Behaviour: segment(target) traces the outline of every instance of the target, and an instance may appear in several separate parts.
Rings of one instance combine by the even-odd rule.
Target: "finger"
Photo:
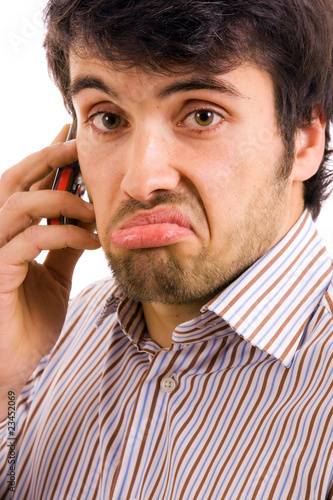
[[[59,250],[49,251],[44,262],[44,265],[55,279],[63,285],[70,292],[72,282],[72,278],[75,267],[77,262],[81,256],[84,250],[75,249],[69,247]]]
[[[3,173],[0,184],[0,205],[1,207],[9,196],[16,192],[29,190],[32,185],[44,178],[57,168],[70,164],[77,160],[76,139],[62,143],[53,144],[35,153],[33,153],[17,164]]]
[[[36,191],[38,190],[51,189],[53,184],[54,178],[57,170],[53,170],[52,172],[43,179],[42,180],[35,183],[30,187],[30,190]],[[56,144],[60,142],[65,142],[67,138],[70,126],[71,125],[67,124],[63,126],[63,127],[51,144]]]
[[[52,144],[56,144],[60,142],[65,142],[67,138],[70,126],[70,124],[67,124],[63,126],[61,130],[51,143]]]
[[[42,250],[61,250],[69,247],[75,250],[81,251],[86,249],[91,250],[99,248],[100,244],[96,235],[85,230],[79,227],[69,225],[67,226],[31,226],[14,238],[0,250],[0,293],[8,293],[17,289],[23,282],[26,276],[28,269],[28,263],[34,260]],[[62,264],[61,259],[52,263],[54,271],[65,283],[71,278],[70,274],[72,267],[72,261],[68,268]],[[70,253],[66,250],[65,254]]]
[[[29,190],[32,191],[37,191],[51,189],[53,185],[54,179],[56,174],[56,170],[52,170],[51,173],[41,180],[33,184],[32,185]]]
[[[36,220],[39,222],[41,218],[55,218],[63,216],[80,220],[84,222],[92,223],[95,217],[93,205],[84,201],[78,197],[65,191],[40,191],[36,192],[20,192],[16,193],[9,198],[0,210],[0,247],[2,247],[18,234],[28,227]]]

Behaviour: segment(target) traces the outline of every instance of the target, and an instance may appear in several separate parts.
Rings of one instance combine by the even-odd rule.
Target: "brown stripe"
[[[144,317],[141,303],[137,303],[133,301],[133,303],[130,308],[130,317],[125,324],[124,322],[123,313],[124,305],[129,303],[131,299],[126,299],[119,309],[119,320],[122,326],[123,331],[127,333],[133,341],[137,345],[142,341],[145,336],[147,332],[146,325],[144,321]],[[137,331],[134,337],[134,332],[130,331],[134,329],[133,326],[136,321],[140,322],[141,320],[142,324],[141,329]]]
[[[67,448],[67,452],[64,456],[63,463],[64,463],[69,454],[74,447],[74,443],[82,422],[84,422],[86,415],[91,407],[95,401],[93,398],[88,407],[85,408],[85,411],[80,421],[76,424],[76,429],[70,442]],[[82,408],[87,396],[91,391],[91,389],[94,385],[98,385],[98,381],[94,381],[88,388],[85,393],[77,403],[76,408]],[[59,447],[65,436],[67,429],[65,428],[60,436],[58,440],[58,447]],[[49,462],[51,468],[56,456],[58,450],[56,448]],[[119,337],[114,339],[113,343],[111,344],[110,349],[114,349],[120,340],[121,338]],[[83,385],[85,381],[89,379],[91,374],[95,370],[96,366],[94,366],[82,382],[81,385]],[[51,473],[50,469],[46,475],[45,473],[44,479],[44,483],[42,493],[45,489],[49,471]],[[75,476],[76,468],[74,468],[74,473],[69,479],[68,477],[69,487],[70,487],[73,481],[73,476]],[[55,482],[55,487],[56,489],[62,471],[60,470],[57,480]],[[53,429],[60,428],[59,422],[61,415]],[[93,421],[94,423],[98,416],[98,413],[93,419],[91,425],[90,423],[89,429],[91,428]],[[53,495],[55,495],[55,489],[54,491],[50,498],[53,498]],[[73,410],[73,419],[75,414],[75,410]],[[96,397],[98,400],[98,393],[96,393]],[[85,435],[89,436],[89,432]],[[79,454],[79,459],[82,458]],[[105,356],[108,354],[106,352]],[[98,364],[101,362],[99,360]],[[87,472],[90,470],[88,468]],[[101,376],[98,378],[101,379]]]
[[[93,448],[89,453],[90,457],[86,465],[84,461],[85,473],[83,478],[81,482],[81,486],[79,491],[76,496],[79,500],[82,496],[84,488],[87,483],[88,477],[94,463],[96,456],[97,449],[99,445],[99,435],[97,435],[95,441]],[[75,463],[73,466],[73,471],[77,471],[79,464],[83,457],[82,456],[83,450],[86,443],[87,437],[86,440],[83,442],[80,450],[77,450],[77,458]],[[98,419],[98,411],[93,418],[89,426],[86,436],[89,436],[92,429]],[[69,481],[63,498],[65,499],[69,498],[69,491],[73,483],[73,474]],[[98,491],[98,486],[96,486],[96,495]],[[50,498],[55,498],[51,496]]]
[[[302,442],[302,451],[299,457],[294,476],[288,495],[285,500],[292,500],[294,490],[296,483],[299,470],[300,462],[304,455],[306,449],[309,443],[311,434],[313,429],[313,425],[318,413],[320,405],[317,405],[316,410],[313,415],[311,419],[307,434],[307,439]],[[276,475],[276,478],[272,486],[271,495],[274,496],[277,486],[283,473],[284,466],[287,461],[288,457],[292,450],[296,441],[297,437],[297,432],[295,432],[290,442],[289,446],[284,454],[284,456],[281,460],[282,465]],[[316,392],[312,392],[311,396],[303,406],[301,411],[298,416],[297,421],[295,428],[300,430],[301,423],[308,407],[309,407],[317,394]],[[327,400],[327,396],[331,394],[331,387],[329,387],[321,401],[321,404]],[[324,387],[323,382],[327,377],[325,371],[319,383],[319,387]],[[328,365],[332,362],[333,356],[331,356]],[[317,445],[317,452],[319,448]],[[296,406],[294,404],[294,409]]]
[[[53,351],[52,356],[58,351],[67,339],[72,331],[76,326],[78,322],[80,319],[80,317],[78,317],[66,333],[61,339],[55,346]],[[25,436],[25,433],[27,429],[27,424],[22,428],[18,429],[17,436],[17,442],[19,442],[19,440]],[[42,369],[38,371],[38,376],[34,377],[31,381],[33,385],[36,381],[40,375],[44,372],[44,371],[46,367],[45,365]],[[33,420],[34,417],[37,410],[37,409],[42,402],[41,400],[39,404],[38,404],[36,409],[32,412],[30,420]],[[29,396],[26,398],[29,399]],[[48,364],[50,361],[49,359]],[[27,419],[28,421],[28,416]]]
[[[325,482],[326,478],[326,474],[328,473],[330,477],[332,472],[331,467],[331,461],[333,453],[333,442],[332,442],[328,450],[325,463],[323,469],[320,480],[319,490],[318,493],[318,497],[319,499],[324,498],[324,494],[323,491],[324,487],[327,488],[327,486]],[[333,498],[333,484],[329,492],[325,498],[328,500]]]
[[[52,409],[48,415],[49,419],[51,415],[56,410],[59,403],[66,394],[69,388],[72,384],[72,380],[69,379],[64,389],[58,398],[53,405],[53,412]],[[67,371],[71,368],[74,361],[86,344],[90,339],[88,336],[87,338],[79,350],[74,357],[72,362],[63,370],[59,378],[59,382],[65,375]],[[21,466],[20,472],[23,477],[26,468],[30,460],[29,454],[28,453],[26,459]],[[107,333],[101,338],[99,342],[91,353],[92,356],[94,353],[104,341],[105,337],[108,336],[109,332],[105,332]],[[44,430],[47,427],[48,421],[47,419],[40,431],[39,443],[42,438]],[[42,403],[41,400],[36,406],[31,417],[32,420],[37,410]],[[22,500],[26,500],[31,481],[31,477],[29,483],[27,484],[26,493]],[[61,415],[53,426],[51,435],[57,427]],[[41,461],[43,464],[44,455],[47,451],[47,447],[44,447]],[[85,377],[82,383],[88,378],[95,367],[94,367]],[[47,393],[52,385],[53,381],[51,381],[48,387],[45,391]],[[86,365],[81,365],[80,367],[81,369]],[[34,446],[35,442],[30,445]],[[87,363],[89,360],[87,358]]]
[[[150,478],[149,476],[151,468],[153,465],[154,459],[164,433],[165,424],[168,418],[168,409],[167,407],[158,437],[157,437],[155,446],[151,454],[151,457],[146,470],[142,483],[142,489]],[[179,384],[175,394],[180,389],[183,379],[188,372],[192,370],[198,360],[204,351],[206,346],[201,345],[196,355],[186,369],[181,372],[179,379]],[[187,401],[193,394],[192,390],[194,382],[194,378],[192,378],[190,385],[190,389],[187,394],[182,400],[180,404],[173,413],[170,419],[170,427]],[[205,373],[209,373],[212,369],[221,351],[217,351],[212,357]],[[160,467],[160,472],[155,482],[155,490],[158,485],[164,470],[167,457],[165,455],[163,461]],[[222,344],[221,349],[223,349],[228,339],[224,338]],[[155,493],[153,492],[147,500],[154,500]]]
[[[253,287],[253,286],[276,262],[285,252],[291,245],[298,236],[300,232],[301,232],[309,217],[309,213],[304,219],[300,226],[296,232],[291,239],[287,241],[286,245],[281,249],[271,261],[269,261],[265,267],[244,287],[242,289],[230,302],[226,308],[222,310],[219,314],[222,316],[243,296],[244,296],[249,289]],[[214,302],[215,299],[213,299],[210,304]]]
[[[99,445],[99,441],[97,440],[92,451],[88,466],[86,470],[78,497],[79,498],[83,491],[83,488],[86,483],[97,449]],[[122,395],[123,394],[119,394],[114,403],[109,409],[102,421],[99,428],[99,435],[103,433],[103,428],[107,421],[107,419],[113,411],[118,402]],[[107,454],[113,443],[115,435],[118,433],[118,427],[108,441],[108,446],[104,455],[104,459],[102,456],[102,471],[106,469]],[[120,362],[122,362],[122,356],[119,356],[116,360],[104,373],[104,379],[111,369],[113,369]],[[103,406],[104,399],[108,396],[108,388],[105,388],[105,393],[100,395],[100,406]],[[133,376],[134,374],[142,364],[142,362],[136,365],[132,372]],[[128,364],[133,358],[137,357],[135,353],[128,358]],[[113,380],[113,383],[116,384],[119,377],[121,377],[121,373],[118,378]],[[123,414],[119,421],[122,422],[123,420]],[[132,374],[129,378],[129,382],[132,378]],[[131,396],[128,399],[130,402]]]
[[[232,459],[237,445],[243,436],[253,416],[257,410],[257,406],[253,404],[253,408],[249,416],[242,426],[242,430],[239,431],[237,438],[232,449],[223,461],[223,465],[219,470],[219,474],[210,489],[211,493],[218,487],[218,483],[222,474],[224,473],[225,469]],[[267,357],[265,357],[260,364],[257,364],[255,368],[251,373],[247,386],[244,390],[245,395],[250,390],[254,376],[261,367],[261,365],[267,362]],[[226,496],[233,483],[238,472],[236,468],[233,474],[227,485],[223,489],[224,494]],[[233,426],[233,419],[231,416],[229,425],[226,433],[223,433],[223,442],[231,431]],[[222,440],[221,443],[218,447],[211,461],[212,462],[217,459],[223,445]],[[269,367],[263,380],[266,380],[274,366],[274,362]],[[263,383],[261,392],[257,399],[259,400],[266,391],[266,384]],[[203,479],[200,485],[200,489],[202,488],[208,476],[209,470],[207,470]],[[241,399],[234,413],[236,416],[241,407],[243,402]],[[283,389],[279,389],[278,393]],[[262,424],[265,422],[262,419]],[[256,428],[256,435],[258,432]],[[218,421],[220,417],[216,420]],[[277,399],[276,395],[275,399]]]
[[[243,464],[247,458],[248,454],[254,443],[256,439],[258,434],[260,433],[260,429],[265,425],[268,416],[269,416],[279,400],[286,383],[288,375],[288,371],[284,370],[281,380],[275,394],[275,397],[271,404],[267,409],[263,415],[260,421],[256,427],[256,432],[252,433],[252,437],[242,455],[239,459],[238,463]],[[228,490],[230,489],[235,479],[237,470],[235,471],[227,486]],[[242,490],[243,490],[248,480],[244,481]],[[256,455],[259,459],[260,454]],[[248,478],[251,476],[249,474]],[[239,496],[241,493],[239,491]]]
[[[144,372],[139,379],[136,380],[136,384],[131,383],[133,388],[128,397],[126,402],[123,406],[121,414],[119,417],[119,421],[117,426],[114,430],[113,434],[111,435],[106,448],[103,459],[102,470],[106,469],[105,468],[105,464],[108,459],[108,455],[112,446],[113,442],[119,431],[120,427],[124,420],[124,417],[126,413],[128,405],[130,405],[134,397],[137,392],[137,386],[138,388],[146,377],[146,372]],[[110,493],[110,498],[112,498],[112,494],[114,493],[114,489],[116,484],[116,478],[114,478],[111,486]],[[117,472],[117,476],[118,478],[120,464],[118,462],[116,470]],[[132,423],[134,412],[134,408],[131,417],[131,421]],[[130,432],[130,424],[128,427],[128,432]],[[137,405],[137,399],[135,403],[135,409]],[[132,372],[137,371],[135,367]],[[124,386],[124,393],[127,386]]]
[[[285,304],[287,299],[304,278],[307,274],[309,270],[317,260],[320,254],[317,254],[311,261],[303,271],[293,283],[284,295],[278,302],[275,306],[265,317],[255,330],[252,333],[248,338],[249,341],[252,341],[258,333],[268,322],[281,307],[281,305]],[[283,330],[290,320],[300,308],[307,298],[313,293],[314,287],[313,287],[298,305],[296,309],[292,311],[279,329],[265,346],[263,350],[268,350],[273,343],[279,336]],[[317,281],[315,286],[317,287],[321,279]],[[326,270],[325,277],[327,274]]]
[[[287,357],[290,351],[293,347],[296,342],[299,341],[304,332],[305,328],[309,321],[311,317],[312,313],[311,314],[310,313],[302,326],[281,355],[280,359],[283,360]],[[315,290],[315,286],[314,286],[309,293],[305,296],[300,305],[304,305],[303,304],[307,299]],[[326,277],[325,275],[323,278]]]
[[[263,294],[261,294],[251,306],[249,310],[247,311],[235,325],[236,331],[245,320],[250,316],[253,311],[261,302],[265,301],[265,299],[269,293],[277,287],[277,286],[290,271],[295,265],[299,260],[300,256],[307,250],[307,248],[315,237],[317,235],[313,235],[313,237],[309,241],[305,247],[303,247],[302,252],[298,254],[288,267],[285,270],[269,287],[269,288],[264,290]],[[316,262],[317,259],[317,255],[313,261]],[[299,276],[303,277],[305,271]],[[308,265],[307,269],[310,267]],[[292,286],[295,287],[295,284]]]
[[[193,333],[195,334],[198,332],[202,331],[202,326],[197,326],[195,326],[195,327],[187,329],[186,330],[186,331],[175,329],[175,333],[179,335],[180,336],[185,336],[189,335]],[[204,327],[205,329],[211,325],[217,322],[221,322],[221,317],[215,313],[213,311],[213,315],[209,320],[205,321],[203,317],[202,322],[201,320],[200,325],[202,325],[202,323],[204,323]],[[211,311],[208,312],[212,313]],[[208,314],[206,313],[205,313],[203,314]]]
[[[208,340],[213,337],[216,338],[216,334],[224,334],[222,333],[231,329],[231,327],[220,318],[219,318],[223,326],[219,325],[214,329],[206,333],[201,335],[194,338],[186,338],[186,333],[184,338],[185,339],[183,339],[179,341],[174,341],[174,344],[177,345],[187,344],[189,345]],[[202,329],[198,330],[199,331]]]
[[[284,352],[283,352],[279,358],[281,362],[284,362],[287,357],[292,349],[293,349],[296,343],[298,343],[303,335],[310,318],[311,314],[306,319],[293,337],[290,341]]]
[[[27,423],[28,419],[32,422],[35,417],[35,415],[38,410],[39,406],[44,402],[40,401],[35,407],[31,414],[27,416],[27,418],[26,425],[18,431],[17,438],[18,442],[21,438],[21,433],[22,435],[22,439],[24,438],[26,431],[29,426]],[[60,348],[68,337],[71,332],[76,326],[80,318],[78,317],[66,334],[59,342],[59,345],[56,345],[56,347],[53,352],[53,356],[57,350],[61,349]],[[44,367],[44,369],[39,373],[42,373],[46,367]]]
[[[131,495],[134,485],[143,454],[146,443],[146,440],[143,438],[141,443],[132,477],[132,479],[127,492],[126,500],[131,500]],[[165,374],[161,374],[158,378],[154,394],[152,400],[151,408],[149,414],[147,418],[147,426],[145,432],[149,433],[149,424],[153,419],[156,404],[160,390],[160,383],[164,375]],[[177,360],[181,353],[181,350],[177,350],[174,354],[168,365],[163,373],[170,373]],[[137,404],[139,399],[139,394],[135,402],[135,407],[133,411],[132,418],[131,422],[129,427],[131,428],[132,424],[137,408]],[[127,431],[124,442],[123,450],[125,450],[128,440],[131,431]],[[120,468],[124,457],[122,455],[119,465]],[[155,358],[151,364],[151,368],[152,368],[157,358]],[[116,477],[118,477],[119,469],[117,471]],[[146,376],[147,376],[150,370],[148,370]]]
[[[219,476],[220,476],[234,455],[234,451],[237,447],[241,439],[247,430],[256,411],[257,408],[254,404],[252,409],[235,441],[233,448],[223,461],[223,467],[219,469]],[[256,428],[256,432],[252,434],[252,430],[248,433],[253,435],[252,439],[248,447],[248,451],[253,443],[257,434],[260,432],[260,428],[264,425],[266,416],[268,415],[278,400],[284,386],[284,384],[287,374],[284,373],[279,385],[274,399],[261,421]],[[275,365],[275,362],[270,364],[265,374],[261,390],[258,396],[257,400],[261,400],[267,389],[267,381]],[[228,492],[235,480],[237,473],[236,468],[229,482],[224,490],[224,495]],[[203,487],[208,475],[208,470],[201,481],[199,492]],[[217,459],[221,448],[220,445],[212,458],[212,462]],[[243,457],[238,463],[242,463],[246,458],[247,453],[244,452]],[[218,480],[217,478],[213,487],[216,488]],[[263,363],[267,361],[267,357],[263,362]]]
[[[329,292],[327,291],[325,295],[325,297],[328,303],[330,308],[330,312],[333,312],[333,303]]]
[[[60,349],[71,334],[74,328],[76,328],[77,324],[80,320],[81,319],[81,315],[79,315],[75,321],[71,325],[61,339],[55,346],[50,359],[52,359],[54,356]],[[100,299],[99,301],[94,307],[95,310],[104,302],[107,295],[108,295],[109,291],[107,291]]]
[[[294,392],[291,392],[289,396],[281,406],[279,410],[275,414],[274,418],[272,418],[270,425],[266,433],[266,437],[260,449],[256,454],[256,460],[253,460],[253,462],[249,469],[247,476],[244,480],[242,488],[238,492],[238,497],[234,500],[241,500],[245,488],[251,477],[259,459],[264,451],[267,450],[267,444],[270,436],[280,415],[289,404],[294,397]],[[296,376],[296,382],[294,385],[294,389],[297,388],[299,382],[302,374],[305,356],[303,356],[299,364]],[[241,462],[245,459],[255,439],[255,435],[249,443],[247,447],[242,456]],[[286,381],[286,378],[289,373],[289,369],[285,368],[285,376],[283,380],[283,385]],[[267,411],[262,418],[260,426],[263,424],[269,413]],[[271,410],[276,404],[278,400],[276,397],[275,400],[271,406],[269,410]],[[253,500],[256,498],[254,493],[252,497]],[[265,469],[265,471],[269,469],[268,464]],[[258,481],[258,487],[262,483]],[[309,346],[305,351],[306,353],[309,349]],[[275,449],[272,458],[275,454],[276,450]]]
[[[66,446],[67,450],[61,457],[63,466],[74,448],[74,443],[89,411],[98,398],[98,393],[93,400],[92,398],[88,406],[86,406],[83,416],[76,423],[75,430]],[[54,470],[54,464],[58,450],[58,448],[55,448],[52,457],[48,462],[50,466],[46,475],[41,480],[45,479],[41,492],[41,496],[42,498],[47,484],[48,476],[50,472],[50,467]],[[53,481],[54,485],[53,489],[50,494],[50,498],[55,498],[57,488],[61,478],[61,476],[64,472],[63,467],[62,467]],[[77,466],[72,469],[73,471],[72,475],[67,474],[68,488],[73,484],[74,478],[77,471]],[[92,387],[98,384],[92,383],[78,403],[77,407],[80,407],[91,390]],[[65,427],[57,442],[60,448],[68,428]],[[90,423],[89,430],[93,424],[97,419],[97,413]],[[82,458],[79,453],[77,457]],[[72,415],[75,416],[75,410]],[[85,437],[89,436],[88,432]]]
[[[126,324],[124,324],[124,329],[128,332],[130,333],[131,328],[133,324],[137,317],[141,315],[142,318],[143,316],[141,303],[133,303],[132,308],[131,306],[130,318],[128,319]],[[122,323],[123,323],[122,319],[119,311],[119,318],[121,322]],[[135,306],[134,308],[134,304],[136,304]]]
[[[308,474],[307,483],[307,493],[305,498],[310,499],[311,484],[313,480],[314,472],[316,466],[318,462],[319,455],[321,451],[323,445],[325,445],[325,439],[327,436],[328,426],[332,424],[333,409],[331,409],[328,415],[318,443],[316,443],[316,452],[313,457],[311,466]],[[286,500],[293,500],[293,494],[300,471],[301,463],[304,457],[307,446],[309,440],[308,438],[304,446],[302,442],[302,451],[298,460],[295,470],[295,472],[291,486]],[[327,401],[327,396],[331,395],[332,389],[332,384],[322,400],[320,405],[317,405],[317,409],[314,415],[312,416],[307,435],[309,435],[312,433],[316,417],[317,417],[319,410],[324,402]]]
[[[125,296],[124,298],[119,305],[118,310],[118,315],[120,318],[120,316],[122,312],[125,307],[131,300],[129,297]]]
[[[293,390],[290,395],[284,403],[284,404],[277,413],[270,426],[269,432],[267,436],[271,433],[276,420],[285,407],[287,408],[289,403],[294,397],[298,384],[301,379],[301,375],[306,356],[305,355],[309,349],[310,348],[304,349],[303,357],[300,362],[296,378],[297,382],[293,387]],[[316,362],[315,366],[313,370],[311,379],[303,390],[301,395],[297,399],[289,410],[287,415],[285,419],[286,424],[294,412],[294,409],[298,407],[300,402],[307,394],[312,384],[316,374],[319,368],[320,362],[320,355]],[[266,463],[265,470],[262,475],[264,478],[266,470],[267,472],[270,469],[275,456],[278,453],[280,444],[278,440],[275,446],[274,450],[270,453],[270,459]],[[256,457],[260,457],[263,451],[267,449],[267,445],[268,437],[267,437],[260,450]],[[257,486],[253,494],[252,499],[255,500],[259,490],[261,486],[261,480]],[[249,474],[246,479],[246,483],[254,470],[255,462],[250,469]],[[323,345],[322,344],[321,353],[323,352],[326,345],[331,339],[327,338]],[[284,428],[285,430],[287,426],[285,424]],[[325,329],[321,330],[324,331]]]
[[[201,433],[204,423],[208,417],[212,409],[216,404],[217,397],[224,381],[224,377],[222,377],[219,383],[218,388],[216,392],[216,396],[212,399],[208,407],[202,420],[202,424],[198,428],[192,436],[181,457],[181,458],[178,462],[179,465],[182,464],[184,460],[196,437]],[[234,390],[243,371],[248,368],[248,364],[250,364],[256,352],[256,348],[251,347],[250,353],[248,358],[248,362],[239,370],[235,378],[231,390],[232,394]],[[218,417],[209,438],[206,442],[208,444],[212,440],[220,419],[223,414],[228,403],[227,399],[221,409]],[[180,498],[182,497],[183,491],[187,488],[189,484],[191,479],[190,475],[187,476]],[[236,352],[242,343],[238,341],[234,348],[234,355],[236,358]],[[174,490],[175,484],[176,475],[173,482],[172,492],[171,497]],[[187,420],[186,425],[190,422],[192,416],[191,414]],[[226,431],[225,437],[230,431],[230,425]],[[195,413],[195,411],[198,406],[201,399],[196,405],[195,410],[191,413]],[[207,467],[206,474],[208,474],[209,470]],[[235,412],[236,414],[238,410],[238,406]],[[184,423],[183,430],[186,428]],[[212,466],[212,460],[211,463]]]
[[[139,372],[142,365],[147,365],[147,360],[143,360],[136,363],[132,370],[128,375],[128,380],[127,385],[123,386],[123,394],[128,384],[130,387],[132,379],[136,379],[135,374]],[[106,424],[108,419],[113,412],[118,403],[122,396],[122,393],[119,393],[116,399],[114,399],[114,403],[110,406],[101,423],[101,432]],[[116,367],[118,363],[122,363],[123,359],[119,356],[115,361],[107,370],[104,375],[106,375]],[[137,352],[133,352],[128,358],[127,363],[124,367],[125,372],[127,367],[131,362],[131,361],[137,357]],[[106,388],[106,392],[103,394],[101,394],[101,406],[105,399],[108,395],[108,388]],[[109,444],[111,444],[115,436],[119,432],[117,427],[114,432],[110,437]],[[113,384],[117,384],[119,379],[123,376],[121,372],[118,376],[113,379]],[[127,397],[129,401],[132,397]],[[121,423],[123,419],[121,417],[120,422]],[[109,449],[107,447],[107,452]]]

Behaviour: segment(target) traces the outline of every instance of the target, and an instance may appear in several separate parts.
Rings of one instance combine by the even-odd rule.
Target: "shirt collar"
[[[290,365],[304,334],[309,321],[330,283],[332,278],[332,262],[319,235],[309,212],[305,211],[299,220],[280,242],[202,309],[201,313],[212,312],[224,319],[237,334],[263,351],[278,359],[286,366]],[[132,341],[138,342],[143,334],[141,318],[137,310],[139,305],[125,296],[115,284],[97,321],[97,325],[101,325],[106,317],[118,311],[123,319],[129,318],[134,333],[131,337]],[[132,326],[133,314],[138,318]]]
[[[137,346],[143,338],[146,332],[146,328],[141,304],[126,296],[122,291],[118,283],[114,281],[112,285],[112,288],[102,310],[97,319],[96,324],[96,328],[102,325],[105,319],[115,313],[117,313],[118,322],[123,331],[130,340],[133,343]]]
[[[255,346],[278,359],[286,366],[290,365],[305,332],[310,319],[327,289],[332,278],[332,262],[319,235],[309,212],[305,211],[299,220],[281,241],[265,255],[255,263],[219,295],[204,307],[202,311],[211,310],[220,316],[241,336]]]
[[[104,321],[107,317],[115,313],[124,295],[121,290],[119,286],[116,282],[113,282],[111,290],[108,295],[108,297],[105,302],[102,310],[97,319],[96,323],[96,327],[99,327]]]

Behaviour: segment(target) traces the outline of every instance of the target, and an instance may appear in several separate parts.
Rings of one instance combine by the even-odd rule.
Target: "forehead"
[[[219,93],[238,101],[257,100],[263,102],[274,98],[274,90],[271,76],[267,72],[252,64],[240,64],[237,68],[225,73],[213,74],[199,69],[185,73],[176,71],[167,75],[154,72],[150,72],[139,67],[121,70],[110,63],[88,55],[80,56],[76,54],[70,54],[70,78],[71,82],[69,93],[72,99],[90,89],[102,92],[119,101],[123,99],[138,102],[149,99],[162,100],[176,94],[203,90],[214,93]]]

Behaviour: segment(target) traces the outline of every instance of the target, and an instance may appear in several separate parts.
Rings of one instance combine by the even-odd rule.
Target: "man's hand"
[[[75,141],[64,143],[69,128],[65,126],[52,145],[28,157],[4,173],[0,181],[0,378],[0,421],[6,417],[7,393],[10,389],[18,394],[42,357],[50,351],[60,334],[66,314],[74,267],[84,249],[95,249],[99,247],[99,242],[90,230],[94,219],[93,207],[73,194],[49,190],[55,169],[73,162],[77,159],[76,145]],[[83,221],[82,226],[38,225],[42,218],[58,217],[62,215]],[[50,250],[43,265],[33,261],[42,250]]]

